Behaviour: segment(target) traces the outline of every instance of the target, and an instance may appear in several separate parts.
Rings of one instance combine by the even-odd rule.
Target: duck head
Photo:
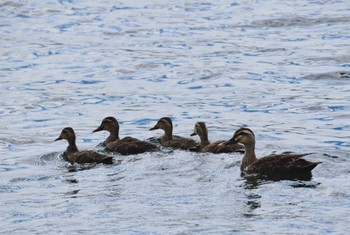
[[[61,132],[60,136],[56,139],[54,140],[56,141],[64,139],[68,141],[69,142],[75,142],[76,137],[73,128],[69,127],[65,127],[67,128],[64,128]]]
[[[248,128],[239,128],[234,134],[232,138],[222,144],[227,145],[233,144],[240,143],[244,145],[248,145],[256,143],[255,142],[255,136],[253,132],[253,131]]]
[[[203,122],[197,122],[195,125],[193,132],[190,136],[194,136],[196,135],[200,136],[204,136],[208,134],[208,130],[205,123]]]
[[[92,132],[97,132],[105,130],[111,132],[119,131],[119,125],[117,120],[113,117],[107,117],[103,119],[99,127]]]
[[[153,127],[148,130],[150,130],[163,129],[161,130],[168,131],[172,131],[173,127],[171,119],[168,117],[162,117],[162,118],[158,120],[157,124]]]

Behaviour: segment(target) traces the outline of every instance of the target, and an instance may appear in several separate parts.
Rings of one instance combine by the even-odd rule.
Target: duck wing
[[[111,156],[104,155],[94,151],[82,151],[74,153],[70,158],[70,161],[73,162],[81,164],[84,163],[96,163],[113,164],[113,157]]]
[[[237,152],[244,153],[244,146],[240,144],[222,145],[219,144],[223,143],[227,141],[217,141],[215,142],[210,144],[203,148],[203,152],[210,152],[215,154],[224,153],[228,153]]]
[[[122,139],[109,144],[107,146],[111,151],[115,151],[123,155],[127,155],[136,154],[153,151],[155,151],[158,149],[156,145],[146,141],[142,141],[132,137],[126,137]]]
[[[170,140],[164,143],[162,143],[164,146],[173,148],[177,149],[188,150],[191,148],[196,146],[197,144],[193,139],[180,137],[176,137]]]
[[[268,156],[262,158],[253,163],[246,168],[246,173],[257,173],[263,175],[294,175],[310,173],[320,162],[311,162],[301,158],[303,157],[310,154],[309,153],[305,154],[297,154],[291,153],[289,154],[272,154]]]

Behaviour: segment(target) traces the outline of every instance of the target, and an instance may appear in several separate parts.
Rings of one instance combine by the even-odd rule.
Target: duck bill
[[[193,136],[197,135],[194,131],[191,135],[190,133],[190,136]]]
[[[54,141],[62,140],[61,136],[56,139]]]
[[[160,128],[156,125],[148,130],[150,130],[150,131],[159,129]]]
[[[91,132],[93,133],[98,132],[103,130],[101,126],[96,129]]]
[[[227,146],[228,145],[236,144],[239,142],[234,139],[236,138],[231,138],[231,139],[223,143],[223,145]]]

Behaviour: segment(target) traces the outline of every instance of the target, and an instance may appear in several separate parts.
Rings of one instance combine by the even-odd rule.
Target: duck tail
[[[101,163],[106,164],[113,164],[113,157],[109,156],[104,158],[103,158],[101,162]]]
[[[303,168],[303,172],[310,172],[319,164],[323,162],[307,162],[309,163],[305,165],[301,168]]]

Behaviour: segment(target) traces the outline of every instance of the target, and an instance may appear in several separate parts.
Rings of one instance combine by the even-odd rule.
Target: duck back
[[[114,151],[119,153],[123,155],[140,154],[140,153],[156,151],[158,149],[157,146],[151,143],[146,141],[142,141],[135,138],[129,137],[124,137],[126,138],[109,143],[107,143],[107,147],[110,151]]]
[[[176,149],[188,150],[191,148],[195,147],[197,144],[193,139],[176,136],[175,135],[172,139],[165,141],[161,140],[161,144],[166,147],[170,147]]]
[[[76,152],[67,156],[68,161],[72,163],[77,163],[81,164],[86,163],[98,163],[109,164],[113,164],[113,157],[111,156],[104,155],[94,151],[79,151],[77,152]]]
[[[311,162],[301,158],[310,154],[308,153],[306,154],[273,154],[262,158],[249,165],[245,170],[248,173],[257,173],[263,175],[291,175],[306,174],[311,172],[317,165],[322,162]]]
[[[225,143],[224,142],[226,141],[216,141],[216,142],[208,144],[209,145],[203,146],[200,150],[200,152],[208,152],[216,154],[225,153],[237,152],[244,153],[244,146],[243,146],[239,144],[235,144],[224,146],[219,144]]]

